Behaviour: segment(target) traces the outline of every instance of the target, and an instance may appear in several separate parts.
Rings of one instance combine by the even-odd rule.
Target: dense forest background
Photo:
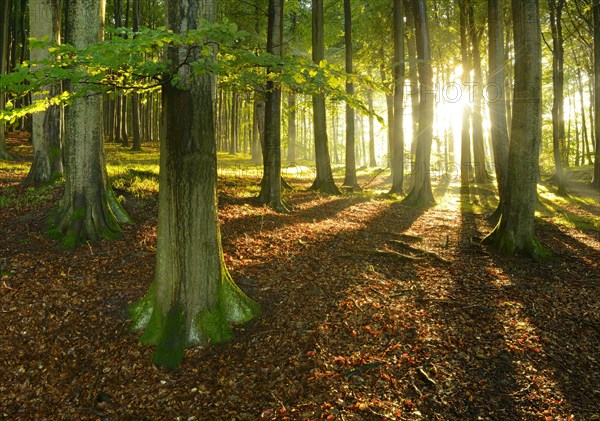
[[[12,418],[363,419],[598,419],[600,312],[600,0],[305,1],[283,0],[0,0],[0,356],[5,368],[0,375],[0,414]]]

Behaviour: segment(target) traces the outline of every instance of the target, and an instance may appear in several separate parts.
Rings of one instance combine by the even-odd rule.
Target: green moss
[[[529,257],[531,257],[536,260],[546,260],[551,258],[554,256],[552,252],[546,248],[535,238],[533,238],[532,244],[530,249],[528,253]]]
[[[223,308],[224,308],[226,320],[230,323],[237,324],[242,324],[246,323],[260,315],[260,308],[257,303],[244,294],[233,281],[229,273],[225,267],[223,267],[224,278],[220,292],[219,300]]]
[[[71,222],[83,220],[86,214],[86,209],[81,207],[77,207],[79,208],[73,208],[71,216]]]
[[[129,314],[132,321],[132,330],[137,330],[145,328],[148,324],[151,318],[154,306],[155,283],[153,282],[144,297],[129,306]]]
[[[156,345],[159,341],[164,329],[164,318],[161,312],[154,307],[149,320],[145,326],[142,334],[140,338],[140,343],[150,345]]]
[[[44,232],[44,234],[48,239],[55,240],[60,240],[63,236],[63,234],[58,230],[55,227],[51,227]]]
[[[183,310],[176,305],[170,309],[164,321],[162,332],[153,355],[153,360],[156,365],[160,367],[173,370],[177,368],[181,363],[187,343],[185,329],[185,318]],[[158,313],[156,310],[154,313]]]
[[[124,236],[123,235],[120,231],[114,231],[110,229],[107,227],[103,227],[101,230],[101,237],[107,240],[112,241],[120,239]]]
[[[66,250],[72,250],[77,247],[79,243],[79,239],[77,234],[74,229],[69,229],[64,237],[62,237],[61,245],[61,249]]]
[[[53,146],[52,145],[49,149],[49,157],[51,162],[55,162],[56,160],[61,159],[62,154],[60,148]]]
[[[233,333],[230,328],[221,305],[219,304],[213,309],[204,311],[198,314],[193,327],[202,335],[210,338],[213,343],[221,343],[229,341],[233,338]]]
[[[50,184],[54,184],[59,182],[62,178],[62,174],[58,172],[54,172],[51,174],[50,183]]]
[[[165,316],[155,305],[155,284],[153,283],[144,297],[130,306],[129,311],[132,322],[132,330],[145,329],[140,338],[140,343],[155,345],[154,361],[156,365],[169,369],[174,369],[180,364],[187,346],[207,343],[209,339],[213,343],[222,343],[233,339],[233,332],[230,325],[245,323],[257,316],[260,312],[259,306],[242,292],[233,282],[228,272],[224,269],[218,297],[214,306],[199,313],[195,316],[191,328],[192,332],[187,331],[186,315],[181,305],[175,304]]]
[[[130,224],[134,222],[132,220],[124,209],[119,202],[113,190],[109,187],[107,190],[106,198],[109,206],[111,210],[115,216],[118,222],[123,223]]]

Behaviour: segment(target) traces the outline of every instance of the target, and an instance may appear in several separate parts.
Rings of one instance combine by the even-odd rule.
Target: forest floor
[[[31,153],[21,139],[12,137],[9,144],[19,159],[16,163],[0,163],[0,417],[7,419],[132,419],[233,420],[282,419],[377,420],[381,419],[476,420],[600,420],[600,199],[581,183],[572,183],[570,200],[555,197],[552,187],[540,185],[540,209],[536,224],[537,237],[555,256],[545,261],[502,257],[479,242],[492,227],[485,217],[495,203],[492,185],[479,185],[462,194],[451,176],[435,180],[436,207],[416,209],[377,191],[386,189],[384,177],[362,173],[360,182],[375,190],[329,198],[307,191],[309,177],[288,177],[295,189],[284,194],[294,212],[282,216],[256,204],[258,179],[234,164],[223,166],[219,180],[220,219],[227,266],[242,289],[261,305],[263,313],[255,322],[236,329],[235,339],[230,344],[188,350],[179,371],[165,372],[152,366],[152,348],[138,344],[139,332],[131,332],[126,306],[143,296],[152,279],[155,260],[157,206],[155,171],[128,165],[125,153],[112,146],[108,174],[136,223],[124,228],[124,240],[85,244],[74,251],[61,251],[57,243],[43,237],[45,218],[60,196],[61,184],[37,190],[21,186]],[[155,152],[134,156],[156,169]]]

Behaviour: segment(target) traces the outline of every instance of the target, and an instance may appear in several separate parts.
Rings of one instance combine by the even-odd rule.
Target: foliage
[[[42,111],[51,105],[71,103],[75,97],[105,93],[109,94],[153,91],[168,83],[180,87],[178,71],[181,67],[190,66],[196,75],[210,73],[217,75],[223,84],[245,89],[265,85],[267,77],[273,78],[294,90],[306,93],[325,92],[335,100],[344,100],[368,113],[367,107],[356,97],[347,96],[344,88],[347,78],[352,77],[356,83],[373,85],[370,79],[346,75],[341,68],[324,61],[316,65],[305,57],[290,57],[282,59],[263,52],[259,54],[244,48],[244,40],[249,34],[230,22],[211,24],[205,22],[196,30],[191,30],[184,34],[176,34],[163,28],[155,29],[144,28],[135,33],[129,29],[118,28],[111,31],[115,36],[80,50],[68,44],[57,44],[42,40],[30,39],[33,48],[48,48],[51,58],[40,62],[25,62],[14,71],[6,75],[0,75],[0,89],[6,90],[12,97],[4,111],[0,111],[0,121],[11,122],[27,114]],[[46,85],[66,82],[66,90],[51,98],[40,99],[26,106],[14,107],[15,100],[31,93],[44,93]],[[182,60],[176,63],[167,61],[164,54],[165,48],[177,48],[183,51]],[[276,68],[281,71],[267,74],[260,69]],[[216,46],[219,52],[217,60],[212,59]],[[199,59],[191,62],[192,53],[198,53]]]

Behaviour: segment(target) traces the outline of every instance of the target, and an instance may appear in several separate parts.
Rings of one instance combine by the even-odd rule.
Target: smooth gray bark
[[[6,66],[8,54],[8,38],[9,16],[9,0],[3,0],[0,4],[0,21],[2,25],[0,28],[0,74],[6,74]],[[5,139],[5,124],[0,121],[0,160],[8,160],[12,159],[7,149]],[[4,110],[5,103],[4,92],[0,90],[0,110]]]
[[[433,72],[431,62],[430,38],[428,25],[426,0],[413,0],[413,5],[415,17],[417,52],[419,60],[418,64],[420,97],[419,120],[415,165],[413,169],[413,177],[412,188],[404,202],[418,206],[429,206],[435,203],[431,185],[431,179],[430,164],[433,135],[434,105],[435,100],[431,92],[435,92],[433,82]]]
[[[462,114],[461,143],[461,163],[460,167],[461,179],[461,188],[466,189],[469,187],[471,179],[471,119],[470,104],[466,104],[463,109]],[[461,48],[462,70],[462,83],[463,87],[467,87],[471,85],[470,81],[471,63],[468,39],[467,6],[467,0],[459,0],[460,14],[460,38]]]
[[[405,69],[404,44],[404,21],[403,4],[402,0],[393,0],[393,36],[394,52],[393,75],[394,82],[393,117],[393,132],[391,169],[392,171],[392,184],[390,193],[403,194],[404,170],[404,130],[403,126],[404,110],[403,101]]]
[[[595,130],[595,143],[594,166],[593,180],[592,183],[595,189],[600,191],[600,0],[594,0],[593,3],[594,41],[594,108]]]
[[[101,134],[102,119],[101,95],[87,92],[86,96],[76,99],[65,111],[64,164],[65,186],[61,203],[51,219],[48,234],[51,238],[62,239],[62,248],[72,248],[87,240],[114,239],[122,236],[118,222],[130,222],[129,218],[117,201],[114,194],[108,185],[105,165],[104,150]],[[104,20],[104,0],[68,0],[69,9],[66,41],[78,48],[84,48],[101,40]],[[81,90],[81,86],[68,84],[67,89],[74,91]]]
[[[502,212],[507,194],[509,141],[504,89],[506,74],[504,62],[504,0],[488,0],[489,49],[489,70],[488,105],[491,128],[491,135],[499,198],[499,203],[497,209],[489,218],[498,220]]]
[[[322,93],[316,93],[312,95],[313,111],[313,122],[315,146],[316,177],[310,189],[329,194],[337,195],[341,193],[334,181],[329,154],[329,148],[327,134],[325,95]],[[324,35],[324,7],[323,0],[312,0],[312,58],[314,63],[318,65],[324,60],[324,48],[325,42]]]
[[[291,164],[295,163],[296,159],[297,128],[296,119],[297,114],[296,109],[296,92],[289,92],[288,95],[288,150],[287,161]]]
[[[565,136],[564,95],[564,40],[562,28],[562,12],[565,4],[565,0],[548,0],[548,5],[550,13],[550,23],[552,38],[552,71],[553,93],[552,118],[553,136],[553,154],[555,165],[555,172],[553,177],[558,187],[557,194],[561,196],[567,196],[565,175],[563,168],[562,148],[564,150]]]
[[[473,100],[472,129],[474,167],[475,183],[484,183],[489,181],[490,177],[487,171],[486,166],[483,126],[482,109],[483,93],[482,88],[484,84],[482,73],[479,43],[480,36],[478,35],[475,23],[474,8],[473,2],[469,0],[468,13],[468,30],[472,48],[472,60],[474,81]]]
[[[263,156],[264,166],[263,178],[259,198],[260,202],[268,205],[279,212],[288,212],[289,210],[282,201],[281,194],[281,109],[282,95],[281,84],[269,79],[266,87],[264,152]],[[267,51],[275,56],[282,57],[283,47],[283,32],[284,4],[283,0],[269,0]],[[269,73],[277,70],[268,69]]]
[[[539,156],[542,132],[542,97],[541,36],[538,0],[512,0],[515,49],[515,86],[513,104],[513,114],[509,154],[509,175],[506,202],[499,223],[485,241],[506,255],[522,254],[535,258],[543,257],[547,253],[534,237],[534,223],[537,200],[537,182],[539,178]]]
[[[194,75],[190,66],[182,66],[178,71],[180,87],[164,85],[160,169],[159,211],[157,245],[157,261],[154,282],[145,297],[131,308],[134,329],[145,329],[140,341],[156,345],[153,362],[162,367],[173,369],[179,365],[187,347],[228,340],[232,335],[230,325],[246,322],[258,314],[258,308],[233,282],[225,266],[218,223],[216,186],[217,174],[217,154],[213,106],[215,94],[215,78],[210,74]],[[168,0],[166,4],[168,28],[179,34],[198,27],[201,20],[215,21],[216,3],[210,0]],[[188,54],[187,48],[169,47],[167,54],[171,62],[180,63]],[[198,59],[197,53],[192,53],[191,59]]]
[[[355,113],[353,108],[348,104],[346,104],[346,137],[345,160],[345,177],[343,186],[356,190],[361,190],[357,183],[356,168],[356,151],[355,128]],[[352,19],[351,0],[344,0],[344,28],[345,50],[345,70],[347,74],[352,75],[353,71]],[[355,93],[354,83],[350,79],[346,84],[346,93],[352,97]]]
[[[62,174],[62,151],[60,133],[60,106],[51,106],[45,111],[37,113],[32,115],[32,134],[33,162],[25,183],[37,185],[45,183]],[[30,36],[39,39],[45,37],[54,42],[60,42],[61,0],[31,0],[29,9],[30,13]],[[31,62],[38,62],[49,59],[50,55],[47,49],[32,48],[30,52]],[[59,92],[59,87],[55,85],[46,85],[42,90],[49,91],[48,95],[33,95],[33,101],[41,100],[46,96],[56,96]]]

